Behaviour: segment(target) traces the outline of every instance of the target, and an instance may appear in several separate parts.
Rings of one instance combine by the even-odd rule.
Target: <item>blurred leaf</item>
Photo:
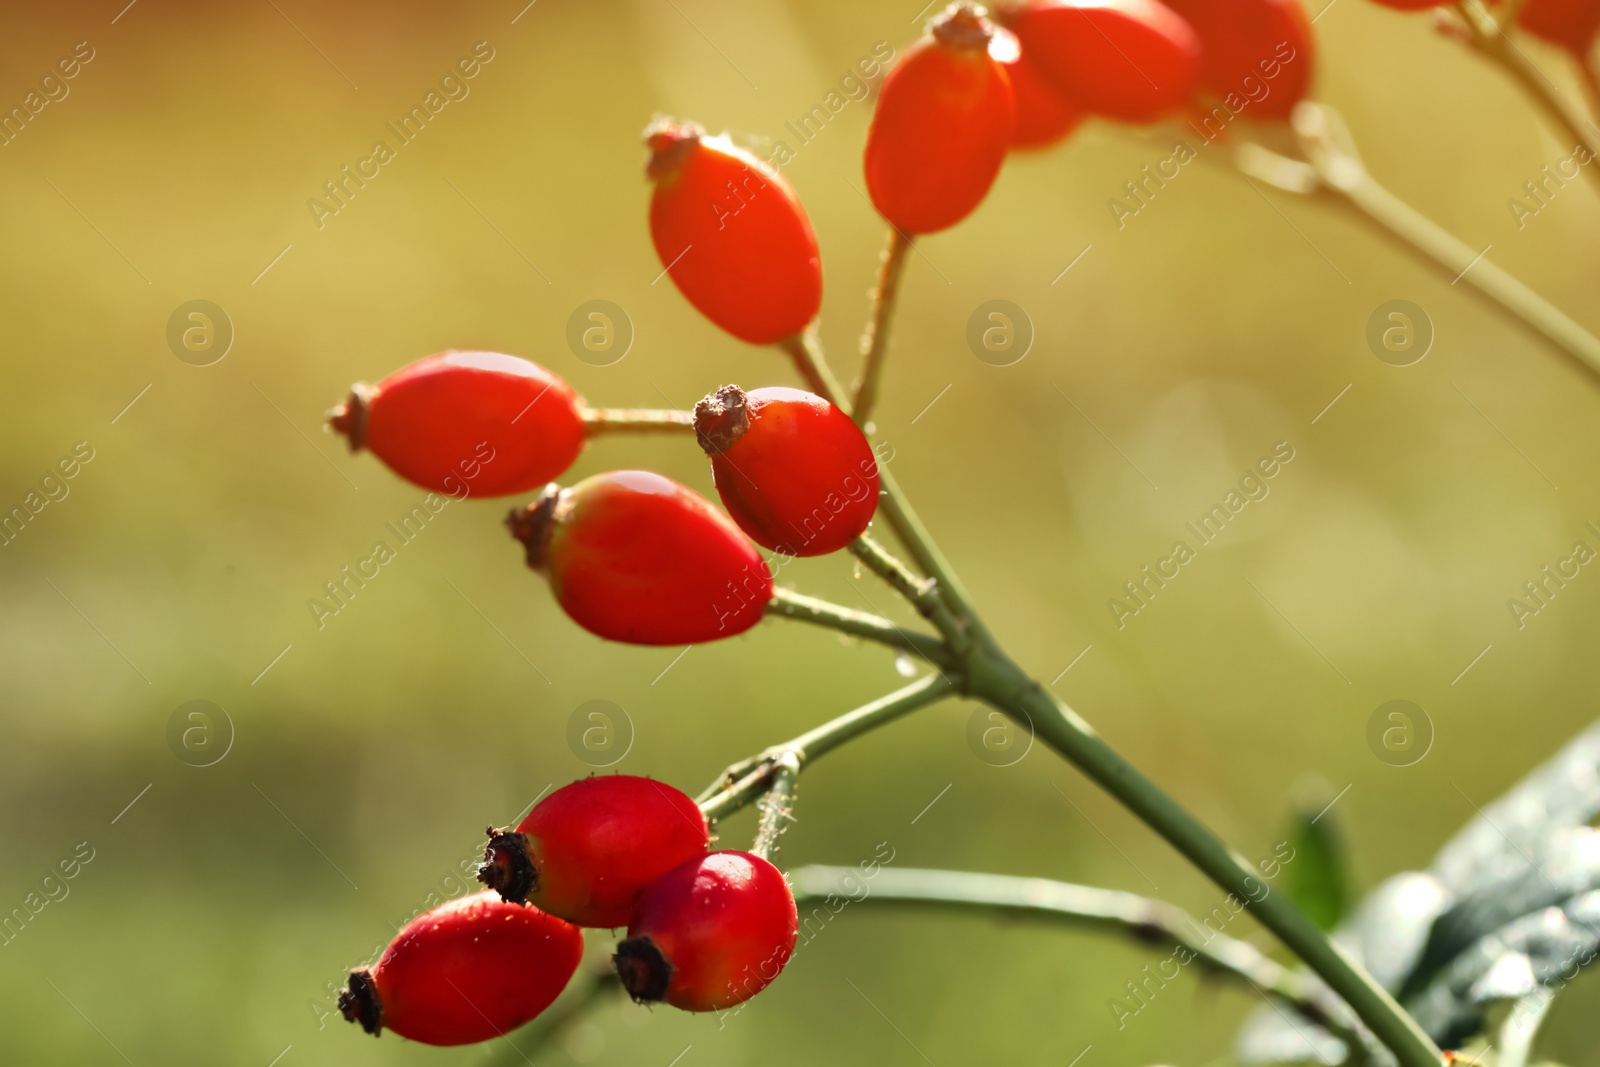
[[[1334,929],[1344,917],[1350,902],[1350,883],[1347,854],[1331,810],[1324,806],[1317,809],[1302,808],[1297,814],[1289,833],[1289,840],[1295,851],[1295,861],[1286,868],[1286,892],[1306,916],[1325,931]]]
[[[1429,872],[1407,872],[1390,878],[1365,898],[1333,938],[1390,991],[1442,1047],[1453,1048],[1484,1030],[1490,1004],[1514,1002],[1508,1024],[1527,1045],[1551,996],[1600,952],[1600,832],[1585,826],[1600,810],[1600,726],[1597,722],[1478,815],[1440,851]],[[1321,1027],[1263,1008],[1246,1021],[1236,1045],[1243,1063],[1293,1062],[1340,1063],[1347,1057],[1343,1044]],[[1385,1051],[1372,1045],[1366,1052],[1375,1067],[1394,1062]],[[1353,1019],[1345,1019],[1358,1033],[1367,1034]]]

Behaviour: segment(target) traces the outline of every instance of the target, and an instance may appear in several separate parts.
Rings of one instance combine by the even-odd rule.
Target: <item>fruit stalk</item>
[[[663,409],[582,408],[579,412],[586,436],[592,437],[604,434],[641,433],[664,431],[693,431],[693,412]]]
[[[1549,80],[1509,38],[1496,18],[1480,0],[1457,0],[1456,8],[1470,31],[1467,39],[1472,48],[1502,68],[1521,84],[1551,121],[1568,135],[1575,145],[1585,146],[1592,155],[1598,155],[1595,144],[1584,131],[1582,117],[1559,93]],[[1600,184],[1600,172],[1590,168],[1592,180]],[[1514,19],[1513,14],[1506,19],[1506,25],[1511,25]]]
[[[771,861],[776,850],[778,840],[790,821],[801,767],[800,756],[793,750],[785,750],[773,758],[774,767],[767,792],[761,800],[757,832],[750,850],[752,854]]]
[[[1353,210],[1385,237],[1395,239],[1453,281],[1469,285],[1581,364],[1589,372],[1600,375],[1600,340],[1531,289],[1404,202],[1370,176],[1356,154],[1340,115],[1325,105],[1303,103],[1295,114],[1294,126],[1307,161],[1293,160],[1255,145],[1242,146],[1234,161],[1241,172],[1292,193],[1321,196]]]
[[[762,755],[733,765],[700,796],[699,805],[707,820],[714,821],[731,814],[763,795],[771,786],[780,766],[787,766],[786,756],[792,756],[796,762],[796,776],[806,764],[851,740],[954,693],[957,683],[945,675],[929,675],[772,748]]]
[[[903,629],[888,619],[776,587],[765,611],[770,615],[813,623],[890,646],[919,657],[942,668],[951,662],[950,650],[938,636]]]
[[[876,400],[882,369],[887,353],[890,320],[898,293],[899,281],[910,246],[910,239],[896,227],[891,226],[873,294],[871,319],[862,340],[863,365],[854,392],[850,413],[856,423],[865,428]]]

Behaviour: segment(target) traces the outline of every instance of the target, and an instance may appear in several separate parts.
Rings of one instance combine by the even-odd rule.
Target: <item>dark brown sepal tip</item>
[[[957,51],[981,52],[987,49],[994,32],[993,24],[986,18],[984,9],[977,5],[965,2],[952,4],[942,13],[929,22],[928,30],[940,44]]]
[[[701,399],[694,408],[694,423],[698,442],[709,457],[728,451],[748,430],[751,422],[747,395],[738,385],[727,385]]]
[[[352,971],[346,989],[339,994],[337,1004],[345,1020],[351,1022],[359,1022],[365,1032],[374,1036],[381,1035],[383,1020],[382,1004],[370,970],[363,967]]]
[[[555,514],[561,491],[557,484],[551,482],[534,502],[522,507],[512,509],[507,516],[506,524],[513,537],[525,546],[527,565],[531,568],[537,570],[542,568],[549,539],[555,524]]]
[[[347,401],[329,410],[326,416],[329,427],[346,438],[352,453],[360,451],[366,442],[370,408],[376,390],[364,383],[357,383],[352,386],[350,395]]]
[[[526,835],[512,830],[498,830],[488,827],[489,840],[485,849],[484,862],[478,866],[477,880],[499,893],[504,901],[525,905],[530,895],[538,888],[538,876],[529,847]]]
[[[622,984],[636,1003],[649,1003],[661,1001],[665,996],[672,972],[672,966],[648,936],[627,939],[618,945],[613,960]]]
[[[647,178],[658,182],[671,177],[680,170],[705,136],[705,130],[696,123],[678,121],[661,115],[644,130],[644,141],[650,154],[646,167]]]

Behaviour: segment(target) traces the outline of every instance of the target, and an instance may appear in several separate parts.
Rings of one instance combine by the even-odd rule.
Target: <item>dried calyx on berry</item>
[[[376,392],[373,387],[361,381],[352,385],[348,400],[327,411],[326,418],[329,428],[346,438],[351,452],[356,453],[365,447],[371,402]]]
[[[358,1022],[366,1033],[376,1036],[381,1034],[383,1020],[381,1003],[370,969],[363,967],[352,971],[345,989],[340,992],[337,1003],[345,1021]]]
[[[698,442],[708,456],[715,456],[730,449],[750,428],[748,395],[738,385],[726,385],[698,401],[694,409],[694,423]]]
[[[543,568],[547,546],[556,523],[556,513],[561,503],[563,490],[557,483],[550,483],[534,502],[522,507],[512,509],[508,514],[505,522],[513,537],[525,546],[527,566],[538,571]]]
[[[496,830],[492,825],[487,828],[488,839],[483,862],[477,867],[477,880],[498,893],[503,901],[525,903],[539,885],[538,872],[531,855],[526,835],[513,829]]]

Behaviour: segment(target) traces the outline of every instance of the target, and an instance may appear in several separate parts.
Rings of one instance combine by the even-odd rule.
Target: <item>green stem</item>
[[[536,1019],[505,1038],[506,1046],[487,1061],[485,1067],[524,1067],[566,1028],[588,1013],[608,996],[617,994],[621,990],[616,973],[609,970],[598,973],[590,972],[573,980],[568,992]],[[571,989],[580,983],[584,983],[575,993]]]
[[[1090,725],[1031,678],[1004,653],[978,616],[955,574],[904,497],[886,466],[880,464],[881,508],[918,565],[935,581],[950,607],[965,619],[973,642],[964,656],[964,690],[1022,723],[1122,803],[1224,890],[1243,900],[1250,901],[1262,885],[1252,866],[1096,735]],[[1355,964],[1279,892],[1252,904],[1253,914],[1338,994],[1404,1067],[1440,1067],[1443,1054],[1386,990]],[[830,380],[823,357],[814,344],[797,346],[798,357],[811,361],[821,382]]]
[[[989,644],[970,659],[972,693],[1032,730],[1034,734],[1106,790],[1223,889],[1248,906],[1253,916],[1321,977],[1405,1067],[1439,1067],[1443,1056],[1429,1037],[1387,992],[1299,911],[1284,893],[1269,893],[1256,899],[1264,885],[1253,866],[1101,739],[1090,725],[1012,662],[997,646]]]
[[[1470,30],[1469,42],[1475,50],[1504,69],[1526,89],[1550,120],[1573,140],[1573,145],[1586,147],[1592,155],[1600,155],[1583,129],[1584,119],[1533,64],[1502,29],[1495,17],[1480,0],[1459,0],[1455,6]],[[1594,180],[1600,183],[1600,173],[1588,167]]]
[[[1177,905],[1131,893],[1045,879],[955,871],[880,867],[874,874],[865,874],[857,868],[811,865],[789,872],[798,903],[843,898],[854,904],[929,906],[940,910],[1013,916],[1123,934],[1144,942],[1184,949],[1209,971],[1232,977],[1282,1000],[1308,1019],[1336,1034],[1356,1056],[1364,1045],[1356,1032],[1329,1017],[1345,1008],[1332,1000],[1316,982],[1273,961],[1252,945],[1204,927]]]
[[[760,812],[756,836],[749,852],[770,861],[776,849],[778,840],[790,821],[801,767],[801,757],[793,750],[786,750],[774,756],[769,788],[759,803]]]
[[[888,619],[776,587],[766,609],[767,614],[784,618],[798,620],[838,630],[850,635],[875,641],[917,656],[940,667],[948,667],[952,661],[949,647],[938,636],[903,629]]]
[[[1600,375],[1600,340],[1548,301],[1392,194],[1369,175],[1357,156],[1339,115],[1327,106],[1305,103],[1296,111],[1295,126],[1308,161],[1292,160],[1254,145],[1244,146],[1235,160],[1240,171],[1289,192],[1320,195],[1354,211],[1384,237],[1395,238],[1453,282],[1474,288],[1527,327],[1538,333],[1590,372]]]
[[[857,425],[866,426],[877,397],[879,383],[888,348],[889,328],[899,288],[899,281],[910,246],[910,239],[896,227],[891,227],[881,260],[877,283],[872,295],[872,314],[862,341],[863,364],[849,412]]]
[[[937,627],[956,652],[961,652],[967,643],[966,630],[962,621],[946,604],[935,582],[917,577],[905,564],[886,550],[868,534],[864,533],[848,547],[850,551],[913,605],[919,613]]]
[[[855,738],[952,694],[958,688],[953,680],[943,675],[929,675],[772,748],[761,755],[733,765],[699,798],[700,810],[713,822],[735,812],[766,792],[787,756],[792,756],[797,764],[796,774],[810,762]]]

